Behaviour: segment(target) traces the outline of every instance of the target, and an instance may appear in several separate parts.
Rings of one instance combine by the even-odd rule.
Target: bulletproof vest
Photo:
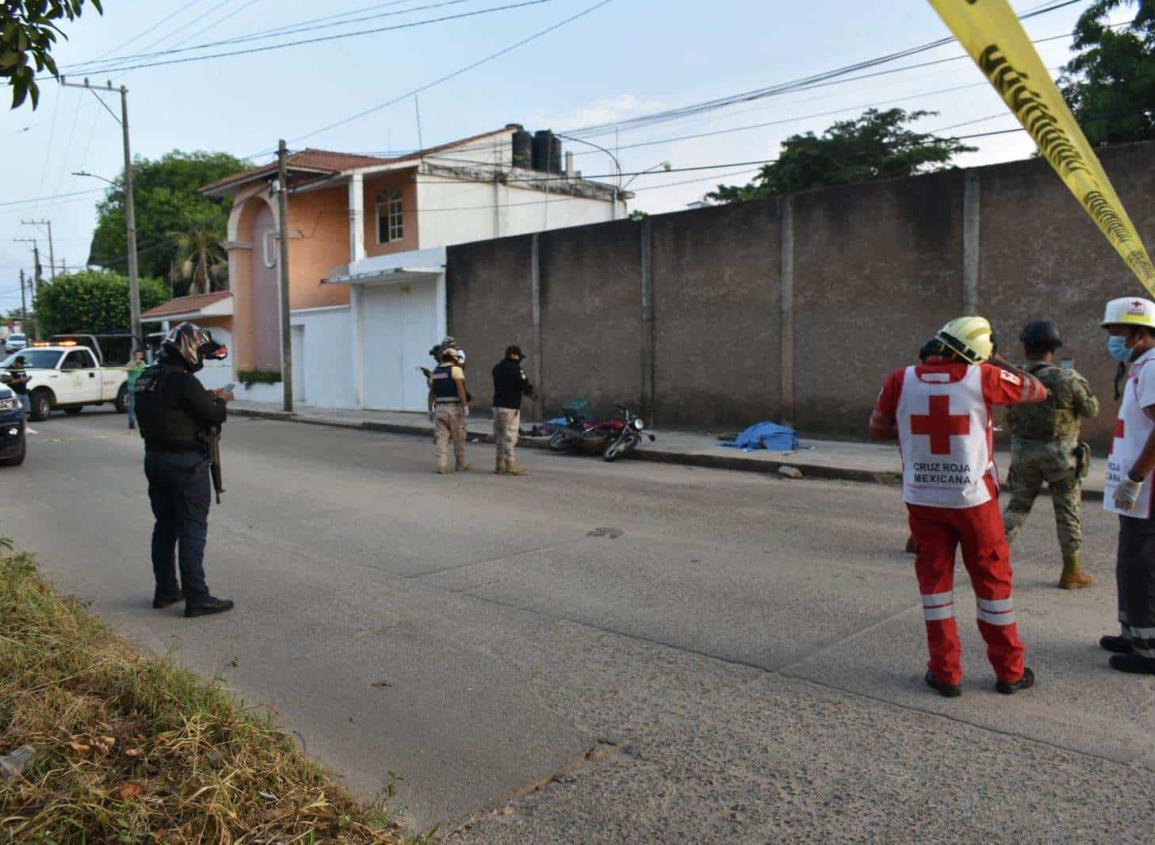
[[[175,366],[159,363],[148,367],[140,375],[134,389],[134,404],[138,425],[147,449],[164,451],[175,450],[198,450],[204,448],[207,432],[185,408],[181,400],[182,386],[179,379],[193,377]]]
[[[163,386],[166,374],[166,370],[156,363],[155,363],[142,370],[136,381],[134,388],[134,394],[151,393],[159,393]]]
[[[1020,438],[1034,440],[1051,440],[1076,436],[1079,429],[1079,419],[1075,406],[1075,395],[1072,386],[1073,376],[1059,367],[1049,364],[1034,364],[1027,368],[1029,372],[1041,381],[1048,390],[1048,398],[1042,403],[1025,403],[1011,406],[1007,415],[1012,435]]]
[[[460,400],[457,389],[456,383],[452,375],[453,365],[441,365],[434,370],[431,377],[431,382],[436,400],[440,402],[454,402]]]

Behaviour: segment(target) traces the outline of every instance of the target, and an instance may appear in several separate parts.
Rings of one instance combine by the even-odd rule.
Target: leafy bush
[[[268,370],[253,368],[238,370],[237,375],[240,382],[246,387],[250,386],[257,383],[262,384],[274,384],[282,382],[282,375],[280,371]]]

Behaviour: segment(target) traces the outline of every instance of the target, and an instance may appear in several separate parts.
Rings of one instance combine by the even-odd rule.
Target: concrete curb
[[[901,473],[896,471],[882,472],[853,468],[810,464],[795,460],[782,461],[752,460],[733,454],[706,454],[665,451],[658,448],[643,448],[634,453],[629,459],[704,468],[721,469],[775,475],[782,466],[797,467],[806,478],[848,481],[898,486],[901,482]],[[239,416],[358,430],[373,431],[427,437],[432,436],[432,428],[428,426],[368,421],[355,421],[326,417],[305,417],[280,411],[270,411],[250,409],[236,409],[231,412]],[[521,448],[547,449],[547,443],[538,439],[523,439],[518,443]],[[1083,501],[1102,502],[1103,494],[1101,490],[1083,489]],[[492,444],[495,440],[491,434],[470,432],[469,440]]]
[[[667,451],[653,448],[643,448],[631,455],[629,459],[697,467],[752,472],[775,475],[782,466],[797,467],[805,477],[884,484],[899,484],[902,476],[897,472],[879,472],[851,468],[809,464],[793,460],[783,461],[750,460],[734,454],[713,455]],[[428,437],[432,435],[432,428],[420,425],[366,421],[355,421],[325,417],[305,417],[284,412],[249,409],[236,409],[231,412],[237,416],[342,428]],[[520,448],[549,449],[544,440],[526,438],[519,442]],[[491,434],[470,432],[469,440],[491,444],[495,441]]]

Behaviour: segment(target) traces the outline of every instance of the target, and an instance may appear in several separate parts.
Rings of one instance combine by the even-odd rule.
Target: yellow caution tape
[[[929,0],[1032,138],[1039,149],[1146,289],[1155,295],[1155,269],[1140,238],[1094,152],[1007,0]]]

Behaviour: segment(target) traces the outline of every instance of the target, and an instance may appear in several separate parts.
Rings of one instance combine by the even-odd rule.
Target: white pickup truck
[[[7,371],[17,356],[23,356],[28,374],[32,377],[28,384],[31,407],[31,420],[38,421],[47,418],[53,409],[60,409],[70,414],[79,414],[85,405],[99,405],[113,402],[118,412],[127,413],[127,371],[121,367],[101,367],[95,354],[88,347],[66,342],[55,345],[35,344],[7,357],[0,365],[0,370]]]

